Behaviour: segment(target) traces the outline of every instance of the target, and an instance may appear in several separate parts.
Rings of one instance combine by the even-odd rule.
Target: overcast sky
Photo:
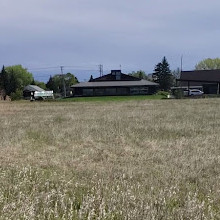
[[[143,70],[150,74],[159,61],[166,56],[172,70],[180,66],[181,55],[183,55],[183,70],[191,70],[201,59],[219,57],[220,47],[220,0],[214,0],[92,0],[0,0],[0,28],[1,32],[0,39],[0,65],[10,65],[21,64],[32,72],[36,78],[46,81],[49,76],[60,72],[59,66],[64,66],[64,72],[72,72],[81,80],[88,79],[91,74],[98,77],[98,65],[103,64],[105,72],[114,69],[120,69],[120,64],[124,74],[132,71]],[[48,67],[55,67],[57,68],[39,69]]]

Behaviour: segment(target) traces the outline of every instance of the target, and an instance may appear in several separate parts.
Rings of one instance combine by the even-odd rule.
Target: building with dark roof
[[[49,98],[53,98],[53,91],[46,91],[43,89],[35,85],[28,85],[24,87],[23,91],[23,95],[25,99],[36,100],[41,100]]]
[[[127,95],[139,95],[152,94],[156,93],[157,90],[159,86],[159,84],[146,80],[137,78],[120,72],[122,71],[120,70],[112,70],[109,74],[93,79],[92,76],[89,82],[82,82],[72,86],[70,87],[74,90],[73,91],[74,96],[96,96]]]
[[[181,78],[176,80],[180,82],[180,86],[189,88],[198,87],[202,88],[205,94],[219,94],[220,90],[220,70],[196,70],[192,71],[182,71],[180,77]]]
[[[45,90],[39,87],[40,86],[32,85],[26,85],[28,86],[24,87],[23,92],[36,92],[34,91],[41,92]]]

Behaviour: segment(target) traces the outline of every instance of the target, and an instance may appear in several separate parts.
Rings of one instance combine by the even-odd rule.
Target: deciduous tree
[[[45,90],[46,90],[46,84],[43,82],[35,80],[34,79],[31,83],[31,85],[35,85]]]
[[[53,90],[55,94],[56,93],[63,93],[63,83],[65,83],[65,86],[67,90],[69,90],[71,86],[71,85],[78,83],[78,80],[73,74],[69,73],[65,73],[67,74],[58,75],[50,76],[50,77],[46,85],[47,88]]]
[[[201,61],[197,64],[196,63],[195,69],[198,70],[207,70],[220,69],[220,58],[216,58],[212,59],[210,58],[206,58],[208,59],[205,59]]]
[[[9,95],[17,90],[23,90],[24,87],[29,84],[33,81],[33,77],[32,74],[27,71],[28,70],[24,68],[20,65],[15,65],[13,66],[3,67],[1,73],[1,81],[2,89],[4,89],[7,95]]]
[[[141,70],[140,70],[136,72],[135,71],[131,71],[133,72],[128,74],[128,75],[136,77],[142,79],[148,79],[148,78],[145,72]]]

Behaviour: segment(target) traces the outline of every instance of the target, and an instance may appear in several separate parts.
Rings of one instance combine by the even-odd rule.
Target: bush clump
[[[161,91],[163,90],[159,91],[155,94],[158,95],[159,95],[167,97],[170,93],[166,91]]]
[[[22,91],[17,89],[15,92],[11,93],[11,99],[12,101],[17,100],[21,100],[23,95]]]
[[[178,90],[174,90],[173,94],[176,99],[182,99],[184,96],[183,90],[177,89]]]

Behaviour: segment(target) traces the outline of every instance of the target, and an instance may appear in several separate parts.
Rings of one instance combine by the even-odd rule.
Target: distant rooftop
[[[83,87],[112,87],[129,86],[149,86],[153,85],[154,86],[159,84],[146,80],[141,79],[143,80],[133,81],[106,81],[88,82],[82,82],[75,85],[71,86],[72,88]]]
[[[186,71],[182,71],[181,73],[180,80],[178,81],[184,80],[193,81],[200,80],[198,81],[213,82],[220,82],[220,70],[218,69],[216,70],[202,70]]]
[[[35,91],[39,92],[46,91],[38,86],[34,85],[27,85],[26,88],[25,86],[23,90],[26,91],[34,92]]]

